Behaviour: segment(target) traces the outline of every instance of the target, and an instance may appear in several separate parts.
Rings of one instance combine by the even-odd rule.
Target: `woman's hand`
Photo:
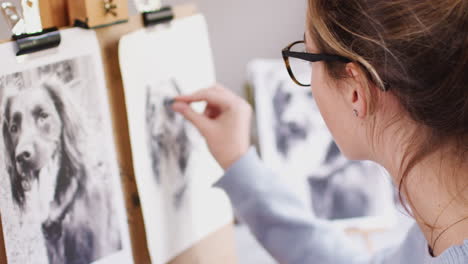
[[[173,106],[173,110],[181,114],[195,126],[205,138],[212,154],[223,169],[227,169],[247,152],[250,146],[250,129],[252,114],[252,108],[247,102],[227,89],[219,85],[199,91],[191,95],[187,95],[176,97]],[[203,101],[208,103],[203,114],[197,113],[190,107],[190,103]]]

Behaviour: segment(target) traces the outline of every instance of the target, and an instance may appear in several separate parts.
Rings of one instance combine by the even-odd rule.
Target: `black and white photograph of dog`
[[[182,93],[175,79],[160,82],[155,85],[147,85],[146,108],[146,124],[150,158],[153,175],[156,182],[168,195],[172,205],[176,210],[180,209],[183,203],[190,180],[187,169],[192,150],[187,121],[179,114],[174,112],[171,108],[172,98]]]
[[[342,220],[357,223],[354,219],[367,218],[374,218],[385,214],[393,209],[392,192],[392,186],[385,178],[382,171],[377,165],[366,162],[349,161],[341,153],[326,126],[310,89],[298,86],[293,83],[285,70],[283,62],[263,61],[257,61],[251,65],[249,74],[254,89],[257,109],[257,123],[262,157],[268,166],[286,178],[298,196],[311,210],[318,218],[330,220]]]
[[[278,153],[288,162],[302,158],[313,159],[309,151],[315,147],[323,149],[314,152],[320,153],[321,161],[318,166],[308,166],[308,161],[302,164],[304,175],[310,188],[311,202],[312,209],[317,217],[330,220],[339,220],[371,216],[376,215],[376,205],[380,200],[375,198],[379,195],[380,188],[378,188],[379,183],[380,171],[372,166],[367,166],[361,162],[349,161],[341,153],[338,147],[331,137],[319,138],[317,131],[324,128],[321,124],[320,115],[316,106],[311,92],[306,89],[291,88],[295,84],[280,82],[277,87],[272,100],[274,119],[276,146]],[[327,146],[319,145],[318,141],[327,142]]]
[[[21,81],[15,81],[14,75],[0,77],[0,85],[3,104],[1,109],[2,125],[4,171],[0,174],[10,185],[11,198],[1,203],[9,202],[16,213],[16,219],[3,219],[7,249],[16,252],[19,260],[13,263],[84,264],[92,263],[121,250],[122,246],[121,236],[113,192],[118,190],[111,190],[110,179],[119,175],[111,175],[109,159],[105,157],[106,147],[98,144],[101,136],[99,124],[102,117],[98,107],[93,108],[83,104],[96,104],[100,100],[88,97],[93,96],[93,83],[96,77],[92,75],[92,64],[87,56],[25,71],[16,75]],[[35,237],[30,241],[22,241],[22,244],[33,243],[28,250],[21,250],[18,239],[14,236],[24,237]],[[83,92],[86,87],[89,91]]]

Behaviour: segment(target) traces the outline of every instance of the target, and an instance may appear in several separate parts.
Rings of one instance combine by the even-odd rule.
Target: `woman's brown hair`
[[[370,97],[376,93],[375,89],[382,89],[394,94],[410,117],[426,131],[424,138],[416,134],[411,137],[412,145],[405,158],[400,173],[400,192],[404,184],[406,176],[416,163],[448,142],[453,142],[461,163],[467,160],[468,142],[468,0],[309,0],[308,29],[320,52],[344,56],[357,63],[368,76]],[[336,62],[325,62],[325,68],[332,79],[339,80],[344,78],[344,64]],[[375,106],[371,101],[369,108],[371,114]]]

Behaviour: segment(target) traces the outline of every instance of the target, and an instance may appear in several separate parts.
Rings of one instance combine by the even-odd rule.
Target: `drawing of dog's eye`
[[[153,140],[155,140],[157,142],[163,142],[164,140],[164,135],[162,134],[157,134],[153,136]]]
[[[18,126],[15,124],[14,124],[10,126],[10,133],[17,133],[18,131]]]

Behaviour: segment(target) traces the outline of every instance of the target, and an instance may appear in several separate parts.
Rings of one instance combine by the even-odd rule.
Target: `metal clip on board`
[[[169,22],[173,20],[175,16],[172,8],[170,7],[164,7],[160,9],[155,11],[145,12],[142,13],[143,21],[143,23],[145,27],[149,27],[155,25]]]
[[[9,2],[3,2],[1,5],[2,12],[12,33],[13,33],[12,38],[16,43],[17,49],[16,55],[19,56],[24,55],[57,47],[60,45],[61,39],[61,35],[57,28],[42,29],[36,32],[31,32],[41,28],[42,28],[39,13],[35,14],[38,16],[27,18],[23,18],[18,12],[15,6]],[[36,11],[39,12],[38,6]],[[34,30],[27,30],[29,29],[34,28]]]
[[[61,40],[61,36],[57,28],[49,28],[37,33],[31,34],[13,35],[13,40],[15,40],[18,48],[16,55],[19,56],[36,52],[57,47],[60,45]]]

